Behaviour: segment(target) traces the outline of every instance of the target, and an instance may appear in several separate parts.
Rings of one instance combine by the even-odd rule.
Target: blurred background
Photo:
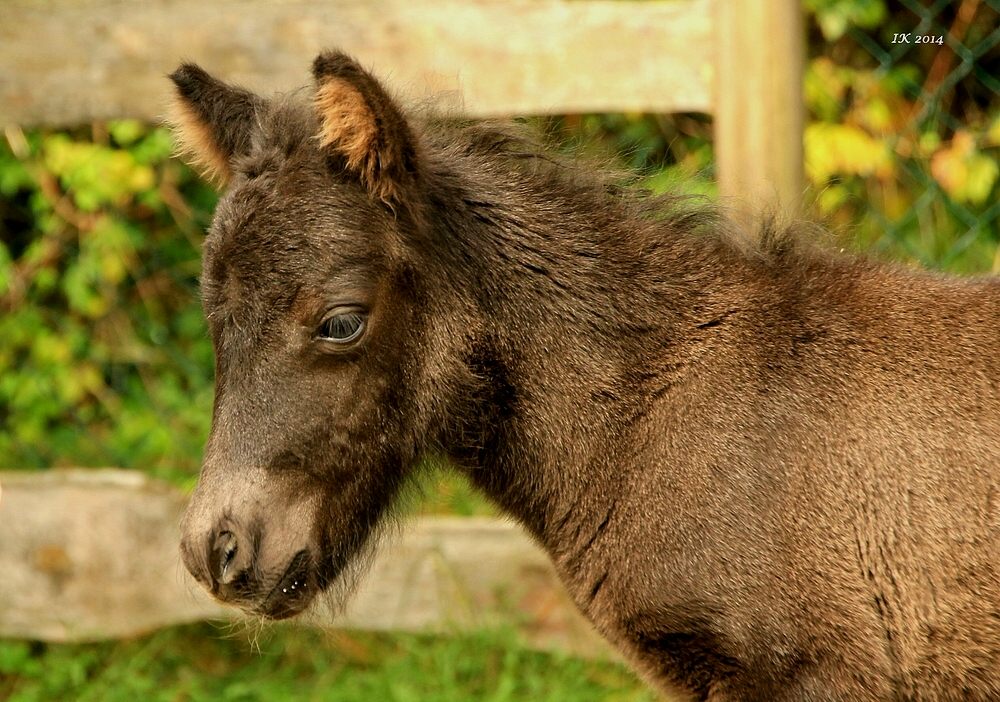
[[[198,299],[200,248],[218,193],[173,156],[170,132],[155,123],[117,118],[55,129],[8,123],[0,140],[0,470],[38,471],[62,467],[131,467],[188,492],[196,478],[212,412],[212,353]],[[961,274],[1000,272],[1000,3],[994,0],[804,0],[805,42],[801,74],[804,105],[802,210],[807,218],[826,225],[839,246],[910,265]],[[89,644],[54,644],[22,639],[0,639],[0,700],[650,700],[655,698],[630,672],[613,662],[532,650],[511,631],[500,629],[449,637],[409,634],[318,631],[278,627],[259,635],[196,623],[137,637]],[[716,145],[711,113],[620,113],[523,115],[561,149],[612,158],[641,177],[636,185],[658,191],[675,189],[718,198]],[[445,467],[434,466],[405,509],[420,514],[489,515],[492,509]]]

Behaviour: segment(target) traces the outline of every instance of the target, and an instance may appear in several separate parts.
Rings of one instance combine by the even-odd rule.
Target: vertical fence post
[[[801,203],[803,180],[803,111],[802,82],[805,53],[802,9],[799,0],[715,0],[716,56],[715,134],[717,173],[721,194],[735,207],[774,208],[786,216],[797,216]]]

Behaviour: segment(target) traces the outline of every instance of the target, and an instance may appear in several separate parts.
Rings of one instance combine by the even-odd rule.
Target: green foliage
[[[460,474],[440,459],[435,458],[427,460],[417,469],[415,479],[404,491],[398,505],[400,512],[406,514],[472,516],[493,516],[497,514],[495,507],[478,491],[474,488],[466,477]]]
[[[0,468],[33,468],[61,465],[141,467],[161,476],[182,480],[196,472],[209,421],[212,396],[212,355],[196,294],[201,232],[214,206],[215,195],[172,157],[171,136],[162,128],[150,129],[132,120],[94,126],[92,133],[30,133],[8,130],[8,141],[0,146],[0,440]]]
[[[568,115],[538,119],[536,125],[564,150],[614,163],[628,172],[643,177],[639,185],[659,193],[668,191],[717,196],[718,190],[714,180],[714,160],[710,117],[701,114],[661,115],[632,113],[614,114]]]
[[[827,41],[835,41],[841,38],[851,25],[867,28],[879,26],[885,19],[887,10],[884,0],[804,0],[803,4],[806,10],[814,14],[817,22],[822,31],[823,35]]]
[[[1000,84],[987,78],[1000,68],[995,28],[999,13],[990,6],[960,3],[968,12],[942,5],[894,7],[891,15],[881,0],[810,0],[806,3],[822,33],[811,46],[813,56],[806,69],[804,93],[811,119],[804,136],[806,173],[814,189],[814,214],[838,228],[845,244],[864,250],[873,249],[895,258],[962,273],[1000,270],[998,210],[995,204],[1000,197]],[[942,44],[894,42],[898,33],[942,38]],[[962,65],[956,51],[969,51],[962,47],[975,47],[975,59]]]
[[[511,633],[487,631],[450,638],[424,636],[333,633],[279,626],[252,643],[238,636],[221,637],[219,631],[204,624],[170,629],[138,639],[79,645],[49,645],[0,640],[0,700],[7,702],[40,702],[227,701],[252,702],[389,701],[454,702],[481,700],[496,702],[521,700],[562,701],[652,702],[656,697],[620,665],[541,653],[526,649]]]

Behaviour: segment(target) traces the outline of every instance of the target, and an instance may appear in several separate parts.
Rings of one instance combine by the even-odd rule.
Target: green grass
[[[466,516],[497,516],[499,512],[480,491],[473,487],[467,478],[440,459],[434,458],[425,461],[415,472],[414,478],[404,489],[397,506],[399,513],[404,514]]]
[[[622,666],[608,662],[584,660],[525,649],[511,632],[489,631],[457,637],[328,632],[279,625],[253,639],[246,633],[232,634],[206,623],[166,629],[141,638],[89,644],[47,644],[0,639],[0,700],[7,702],[254,702],[385,702],[436,702],[529,700],[552,701],[653,702],[655,695]]]

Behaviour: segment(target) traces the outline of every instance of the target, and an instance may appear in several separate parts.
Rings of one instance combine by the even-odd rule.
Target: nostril
[[[235,534],[229,531],[222,531],[219,536],[219,543],[218,548],[220,553],[219,560],[219,580],[224,583],[229,582],[228,573],[238,551],[238,543]]]
[[[218,532],[210,550],[210,561],[213,577],[218,585],[235,585],[245,573],[250,561],[250,552],[249,545],[245,543],[231,530],[223,530]]]

